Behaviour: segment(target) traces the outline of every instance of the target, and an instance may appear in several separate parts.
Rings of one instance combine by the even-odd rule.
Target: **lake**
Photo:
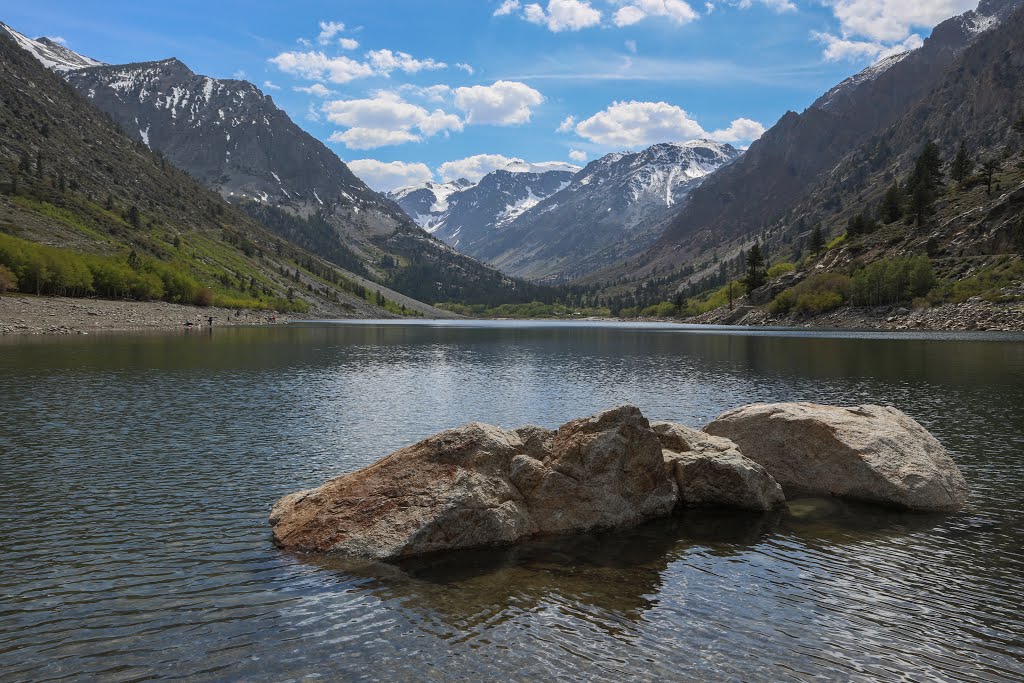
[[[369,680],[1020,681],[1024,676],[1024,337],[1019,335],[885,334],[697,328],[663,325],[451,322],[435,324],[321,324],[138,335],[0,339],[0,523],[0,679],[7,681],[185,679],[203,681]],[[549,427],[616,405],[633,402],[649,417],[701,426],[724,410],[744,403],[779,400],[893,404],[919,420],[949,448],[972,488],[969,509],[950,516],[913,515],[825,500],[794,501],[784,514],[689,512],[630,531],[545,540],[502,550],[468,552],[397,566],[291,555],[272,546],[266,514],[277,497],[363,466],[438,430],[477,420],[512,428],[530,422]]]

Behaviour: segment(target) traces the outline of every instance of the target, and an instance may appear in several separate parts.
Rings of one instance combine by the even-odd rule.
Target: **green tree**
[[[761,286],[766,282],[767,276],[765,265],[765,261],[760,244],[755,243],[748,252],[746,261],[747,265],[745,281],[747,291],[751,291]]]
[[[817,224],[812,232],[811,239],[809,247],[812,254],[819,254],[825,247],[825,239],[820,224]]]
[[[967,151],[965,143],[962,140],[955,157],[951,164],[950,176],[959,183],[963,183],[970,175],[974,169],[975,163]]]
[[[896,222],[903,217],[903,191],[898,181],[894,181],[892,185],[888,188],[883,198],[879,211],[883,222],[888,224]]]
[[[934,213],[934,204],[938,196],[938,192],[942,184],[941,158],[937,145],[933,142],[928,142],[916,160],[914,169],[908,182],[908,188],[910,196],[910,214],[918,225],[923,225],[928,218]]]
[[[982,175],[986,182],[986,194],[991,195],[993,181],[995,174],[1002,170],[1002,162],[998,157],[993,157],[985,160],[982,164]]]
[[[133,227],[139,228],[141,221],[139,209],[133,204],[129,209],[128,214],[128,218]]]

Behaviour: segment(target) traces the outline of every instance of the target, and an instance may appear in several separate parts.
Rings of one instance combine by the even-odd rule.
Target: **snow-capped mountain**
[[[29,38],[0,21],[0,31],[5,31],[22,48],[33,54],[44,66],[58,72],[64,72],[77,69],[95,66],[103,66],[104,63],[79,54],[49,38],[43,37],[34,40]]]
[[[666,222],[675,214],[690,192],[708,176],[740,156],[740,152],[730,145],[706,140],[657,144],[638,152],[609,154],[588,164],[561,190],[537,202],[498,230],[462,247],[470,254],[486,260],[511,273],[536,279],[569,279],[592,271],[649,245],[658,237]]]
[[[439,220],[448,211],[450,195],[469,189],[475,185],[465,177],[445,183],[438,183],[433,181],[397,189],[387,193],[386,196],[394,201],[421,227],[431,232]]]
[[[516,160],[504,168],[490,172],[475,184],[464,178],[442,184],[430,182],[393,191],[387,196],[396,202],[419,224],[437,237],[467,253],[472,253],[477,242],[486,241],[493,232],[504,227],[548,197],[565,188],[581,167],[558,162],[534,164]]]
[[[46,66],[60,73],[78,93],[111,116],[125,131],[231,201],[253,200],[271,205],[281,205],[300,215],[326,211],[367,234],[387,234],[407,219],[398,208],[371,190],[326,146],[301,129],[254,84],[240,80],[212,78],[196,74],[176,59],[111,66],[74,52],[46,38],[32,40],[6,26],[1,27]]]
[[[254,200],[275,205],[286,204],[302,212],[340,209],[354,222],[392,225],[402,216],[361,182],[332,151],[300,128],[257,87],[248,81],[216,79],[196,74],[181,62],[174,58],[155,62],[86,68],[65,72],[65,79],[79,92],[99,108],[112,114],[121,127],[230,200]]]

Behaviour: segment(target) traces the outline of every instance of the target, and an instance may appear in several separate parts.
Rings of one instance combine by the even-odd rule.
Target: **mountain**
[[[683,143],[661,143],[638,152],[609,154],[588,164],[561,190],[536,203],[505,226],[468,245],[466,252],[485,260],[510,273],[536,280],[567,280],[598,269],[649,246],[661,233],[666,223],[704,180],[741,156],[731,145],[704,140]]]
[[[478,242],[485,241],[497,230],[505,226],[544,199],[566,187],[581,167],[559,162],[532,164],[516,159],[505,167],[488,173],[477,184],[463,178],[442,184],[431,182],[396,190],[387,194],[422,227],[452,246],[472,255]]]
[[[45,68],[36,54],[27,53],[14,38],[0,31],[0,92],[4,103],[0,110],[0,264],[12,272],[18,288],[26,293],[164,300],[179,303],[215,304],[235,308],[290,309],[330,316],[387,316],[405,309],[431,315],[442,314],[430,307],[345,272],[313,254],[283,242],[268,229],[120,130],[108,117],[76,94],[57,74]]]
[[[44,37],[34,40],[30,39],[0,21],[0,34],[6,33],[21,48],[28,51],[45,66],[59,72],[104,65],[104,63],[79,54],[51,39]]]
[[[125,132],[300,247],[319,254],[354,273],[399,290],[412,297],[432,301],[471,300],[520,302],[531,289],[451,249],[421,230],[396,204],[368,188],[331,150],[300,128],[256,86],[246,81],[216,79],[196,74],[177,59],[121,65],[104,65],[66,49],[58,70],[48,39],[31,40],[5,25],[1,28],[43,63],[61,74],[75,91],[112,117]]]
[[[464,178],[444,183],[431,181],[398,189],[385,193],[386,197],[397,203],[420,227],[432,232],[437,223],[448,210],[449,206],[448,199],[454,194],[473,187],[474,183]]]
[[[767,150],[779,150],[783,131],[803,141],[844,135],[823,129],[809,137],[806,123],[829,121],[821,112],[868,108],[863,94],[898,76],[904,65],[914,66],[913,75],[931,83],[922,93],[887,114],[887,121],[844,152],[835,149],[827,167],[778,208],[777,218],[758,224],[758,229],[696,224],[668,236],[629,264],[620,264],[591,276],[596,284],[592,294],[625,306],[640,308],[700,295],[696,311],[727,303],[725,283],[745,276],[745,252],[758,242],[779,276],[738,304],[737,311],[700,319],[705,322],[744,320],[755,325],[765,311],[742,317],[751,304],[766,304],[785,294],[794,306],[803,295],[805,311],[819,311],[845,303],[926,307],[980,297],[996,303],[1024,300],[1024,220],[1024,116],[1024,3],[983,2],[977,10],[943,23],[921,49],[871,68],[828,92],[803,116],[793,115],[770,132],[760,153],[759,176],[781,179],[777,186],[784,189],[787,166],[767,162]],[[690,195],[707,209],[712,182],[716,193],[730,189],[733,206],[720,204],[721,213],[753,215],[769,184],[758,182],[746,155]],[[904,268],[911,258],[936,279],[917,278],[923,289],[908,295],[901,287],[910,283]],[[954,178],[954,162],[962,143],[975,171]],[[739,181],[746,179],[757,189],[748,200]],[[824,248],[810,248],[819,229]],[[679,216],[692,218],[695,211],[689,203]],[[935,56],[950,50],[948,63]],[[900,80],[885,86],[894,93]],[[790,149],[794,163],[802,157]],[[876,277],[867,290],[860,285]]]
[[[750,147],[740,160],[715,175],[694,192],[656,245],[641,260],[647,273],[656,266],[677,266],[737,237],[751,235],[780,220],[833,170],[843,157],[874,136],[879,136],[916,102],[932,90],[959,54],[989,29],[1005,20],[1024,0],[983,0],[977,9],[938,24],[921,48],[884,60],[831,90],[801,114],[790,112]],[[623,266],[601,275],[615,278],[631,269]]]

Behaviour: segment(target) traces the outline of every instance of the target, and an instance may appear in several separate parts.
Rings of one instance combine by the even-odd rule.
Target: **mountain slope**
[[[467,252],[514,274],[534,279],[567,280],[598,269],[646,247],[658,237],[666,222],[704,180],[739,157],[740,153],[730,145],[701,140],[684,143],[662,143],[636,153],[613,153],[592,162],[574,176],[565,188],[539,202],[500,230],[470,245]]]
[[[325,315],[389,315],[374,304],[387,297],[389,307],[398,310],[397,295],[366,290],[345,273],[309,253],[283,243],[261,225],[227,203],[143,145],[128,138],[103,114],[83,99],[8,36],[0,33],[0,160],[0,229],[4,245],[0,257],[19,279],[20,288],[28,292],[90,294],[247,307],[306,310]],[[432,308],[415,304],[423,313],[434,313]]]
[[[694,256],[705,246],[746,234],[752,234],[778,220],[848,153],[895,122],[912,104],[931,90],[957,55],[986,29],[998,23],[1023,4],[1022,0],[983,0],[978,9],[938,24],[922,48],[872,67],[835,88],[801,114],[790,112],[754,143],[737,163],[717,174],[694,193],[654,249],[643,260],[649,266],[677,265]]]
[[[244,81],[215,79],[195,74],[177,59],[135,64],[92,66],[60,71],[77,92],[111,116],[126,132],[167,159],[292,242],[354,272],[412,295],[413,290],[430,301],[447,301],[456,291],[484,301],[519,301],[526,295],[523,286],[466,256],[452,251],[420,230],[397,205],[366,187],[330,149],[301,129],[253,84]],[[43,40],[32,41],[3,26],[19,43],[32,42],[37,59]]]
[[[659,274],[639,273],[598,288],[604,297],[621,297],[628,306],[644,307],[700,294],[745,275],[744,253],[756,240],[773,265],[791,260],[780,276],[736,303],[738,308],[707,313],[698,322],[762,324],[768,315],[782,309],[799,317],[785,320],[804,322],[799,316],[827,312],[837,306],[850,305],[928,308],[936,305],[977,303],[978,298],[1022,310],[1018,302],[1024,299],[1024,136],[1020,104],[1024,99],[1024,7],[991,22],[934,77],[931,89],[894,116],[892,123],[867,137],[806,188],[803,198],[790,204],[781,218],[754,234],[711,239],[680,269]],[[934,166],[944,179],[930,190],[915,192],[912,182],[918,161],[929,143],[935,143],[938,161]],[[994,162],[991,186],[979,162],[961,181],[953,178],[954,160],[962,142],[970,159]],[[928,315],[939,327],[966,325],[955,311]],[[908,278],[904,269],[909,260],[936,279]],[[724,288],[697,303],[721,306],[727,302]],[[815,225],[820,229],[824,249],[811,249]],[[975,26],[975,13],[953,22],[953,26]],[[782,303],[767,310],[750,307],[767,304],[780,296]],[[841,318],[816,318],[823,324],[844,324]],[[922,286],[910,291],[914,280]],[[922,208],[914,209],[915,196]]]

